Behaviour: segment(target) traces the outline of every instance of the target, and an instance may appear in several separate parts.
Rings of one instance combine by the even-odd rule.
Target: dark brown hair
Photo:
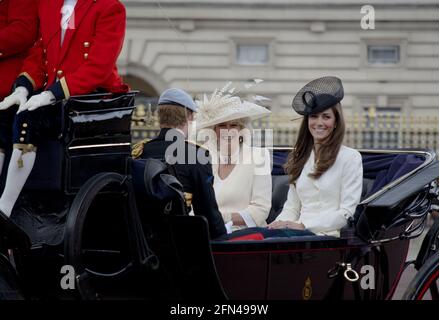
[[[335,117],[335,128],[326,141],[320,146],[318,154],[316,154],[316,159],[318,159],[315,166],[315,171],[309,174],[310,177],[317,179],[333,165],[342,144],[345,132],[345,124],[340,103],[330,108],[333,110]],[[295,184],[301,173],[305,164],[309,158],[314,145],[314,141],[308,126],[308,116],[304,116],[299,131],[297,140],[293,150],[289,154],[288,159],[284,167],[286,172],[290,177],[290,183]]]
[[[193,112],[184,107],[175,105],[159,105],[158,110],[159,123],[161,128],[174,128],[184,126],[188,120],[188,116]]]

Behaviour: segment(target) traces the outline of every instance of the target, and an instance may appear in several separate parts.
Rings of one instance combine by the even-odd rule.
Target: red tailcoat
[[[38,27],[37,20],[37,2],[34,0],[0,0],[0,102],[6,96],[10,94],[14,81],[20,72],[23,62],[28,50],[34,43],[37,38],[37,31]]]
[[[24,64],[22,71],[27,80],[31,83],[34,90],[41,88],[52,91],[58,100],[68,98],[73,95],[87,94],[99,89],[115,93],[128,91],[128,87],[122,81],[117,71],[116,62],[123,45],[126,25],[126,16],[125,7],[117,0],[78,0],[61,47],[61,10],[65,0],[40,0],[39,5],[40,38],[32,49]],[[16,85],[21,85],[18,80]]]

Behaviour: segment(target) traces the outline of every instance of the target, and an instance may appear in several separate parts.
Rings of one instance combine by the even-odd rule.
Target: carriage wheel
[[[20,290],[19,279],[16,273],[16,271],[10,263],[10,261],[0,252],[0,300],[24,300],[25,297]]]
[[[439,300],[439,293],[438,289],[439,283],[439,252],[429,258],[426,262],[420,269],[414,278],[409,285],[402,299],[405,300],[421,300],[430,298],[433,300]]]
[[[127,193],[127,188],[125,184],[125,177],[116,173],[100,173],[89,179],[83,186],[75,198],[69,211],[67,219],[64,247],[66,263],[74,268],[77,289],[83,299],[97,299],[101,296],[96,292],[92,283],[92,279],[97,278],[114,278],[126,273],[130,269],[133,264],[129,254],[126,262],[117,270],[110,272],[98,272],[91,270],[85,261],[84,256],[92,251],[84,247],[84,230],[86,227],[86,219],[95,199],[104,190],[111,186],[114,193],[118,192],[123,195]],[[129,209],[128,197],[124,197],[123,211],[122,214],[125,218]],[[94,250],[93,254],[118,254],[118,251],[104,250]],[[102,228],[105,228],[105,222],[107,218],[104,214],[102,217]],[[94,231],[102,233],[102,229]]]

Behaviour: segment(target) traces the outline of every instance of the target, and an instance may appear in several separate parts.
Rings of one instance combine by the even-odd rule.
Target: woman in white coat
[[[299,91],[293,101],[293,107],[295,111],[304,116],[294,150],[290,154],[285,167],[286,171],[290,176],[290,186],[287,200],[280,215],[268,227],[272,229],[289,229],[291,235],[308,235],[313,234],[339,236],[341,228],[347,224],[347,219],[353,216],[360,200],[362,188],[362,160],[360,152],[342,145],[345,131],[345,125],[340,102],[344,94],[340,79],[333,77],[324,77],[312,81]]]
[[[204,145],[210,152],[214,177],[214,187],[217,203],[229,233],[233,231],[249,227],[266,227],[266,222],[271,206],[271,196],[272,188],[270,155],[267,149],[250,146],[250,120],[267,115],[271,112],[263,107],[247,101],[243,101],[239,98],[226,91],[227,86],[221,90],[216,90],[209,98],[205,96],[204,100],[198,102],[198,111],[196,121],[199,140],[209,139]]]

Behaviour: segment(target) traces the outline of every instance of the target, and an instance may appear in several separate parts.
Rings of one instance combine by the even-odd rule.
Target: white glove
[[[24,105],[20,106],[17,112],[17,114],[21,112],[26,110],[31,111],[35,110],[43,106],[46,106],[51,104],[55,102],[56,101],[55,97],[51,91],[43,91],[43,92],[37,95],[31,97]]]
[[[29,93],[27,89],[24,87],[20,86],[15,89],[13,93],[5,98],[0,104],[0,110],[5,110],[9,108],[14,105],[19,105],[19,109],[20,108],[27,102],[27,97]]]

